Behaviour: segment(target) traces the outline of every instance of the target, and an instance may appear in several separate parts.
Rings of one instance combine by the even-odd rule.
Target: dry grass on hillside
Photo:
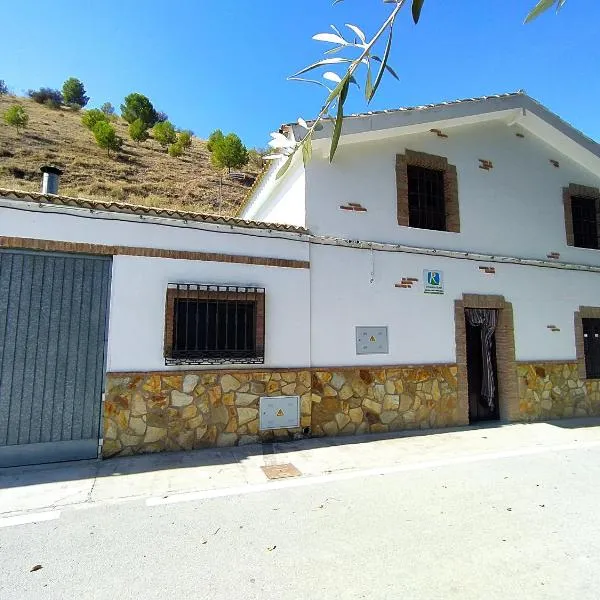
[[[170,157],[158,143],[151,139],[139,145],[128,138],[127,124],[119,118],[114,124],[118,134],[125,140],[122,151],[108,159],[106,152],[97,146],[91,132],[81,124],[81,113],[67,109],[53,110],[28,99],[0,95],[0,116],[12,104],[21,103],[29,115],[29,126],[19,135],[0,118],[0,187],[39,192],[41,179],[40,167],[46,164],[55,164],[64,170],[59,190],[61,194],[98,200],[113,200],[158,207],[200,212],[213,212],[230,215],[235,214],[258,171],[250,165],[243,170],[249,175],[245,183],[240,183],[223,174],[222,197],[220,201],[220,175],[211,168],[205,143],[194,136],[191,147],[181,158]]]

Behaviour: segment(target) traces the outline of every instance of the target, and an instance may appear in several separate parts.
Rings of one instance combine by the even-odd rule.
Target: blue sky
[[[7,15],[10,2],[11,26],[3,26],[0,76],[17,95],[34,86],[60,87],[69,75],[82,79],[91,97],[90,107],[110,100],[117,108],[126,94],[136,90],[149,96],[158,109],[167,112],[174,124],[205,138],[214,128],[237,132],[248,146],[264,145],[272,132],[283,122],[315,116],[323,100],[322,88],[285,80],[292,72],[320,58],[327,45],[311,40],[313,34],[352,22],[371,35],[391,8],[380,0],[347,0],[332,7],[332,0],[178,0],[169,2],[156,0],[106,0],[102,2],[57,0],[47,4],[31,0],[0,0],[1,14]],[[385,79],[370,109],[383,109],[523,89],[591,137],[599,139],[600,55],[599,33],[600,3],[596,0],[569,0],[558,17],[551,11],[530,25],[522,25],[523,18],[535,0],[426,0],[419,26],[414,26],[406,9],[397,25],[391,61],[401,80]],[[354,93],[347,106],[353,113],[368,109],[360,93]]]

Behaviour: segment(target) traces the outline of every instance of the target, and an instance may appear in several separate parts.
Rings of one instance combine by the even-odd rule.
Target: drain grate
[[[267,478],[272,479],[286,478],[300,476],[301,472],[291,463],[284,464],[263,466],[261,467]]]

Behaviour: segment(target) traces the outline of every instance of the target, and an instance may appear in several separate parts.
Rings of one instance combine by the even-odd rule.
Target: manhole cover
[[[301,472],[293,465],[290,463],[285,464],[264,466],[261,467],[267,478],[271,479],[275,479],[293,477],[300,476]]]

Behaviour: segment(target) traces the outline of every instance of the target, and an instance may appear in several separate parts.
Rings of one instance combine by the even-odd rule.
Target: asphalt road
[[[595,599],[600,598],[600,445],[576,443],[567,447],[514,455],[501,453],[470,462],[415,465],[412,469],[373,474],[362,471],[335,473],[295,486],[265,486],[221,492],[215,497],[186,495],[74,506],[49,516],[51,520],[0,527],[0,596],[1,600],[40,599],[266,599],[484,599]]]

